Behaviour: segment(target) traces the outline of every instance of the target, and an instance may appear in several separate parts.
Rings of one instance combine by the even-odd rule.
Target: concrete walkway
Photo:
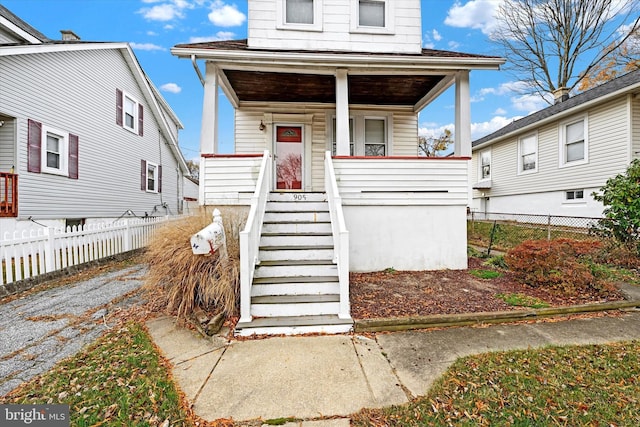
[[[162,318],[150,321],[147,325],[156,343],[173,365],[174,377],[193,405],[196,414],[207,420],[226,418],[242,421],[259,419],[290,418],[305,420],[291,425],[340,427],[349,425],[348,418],[312,421],[324,417],[346,417],[362,408],[380,407],[405,403],[414,397],[425,394],[436,379],[459,357],[492,351],[541,347],[555,345],[587,344],[640,339],[640,312],[628,312],[621,316],[583,319],[546,323],[456,328],[432,331],[417,331],[377,334],[374,339],[355,335],[283,337],[244,341],[228,341],[220,337],[206,339],[197,334],[175,326],[172,318]]]
[[[0,342],[0,395],[4,395],[19,385],[48,370],[59,361],[74,354],[85,345],[92,342],[108,328],[103,317],[111,309],[118,305],[127,305],[129,301],[121,300],[123,296],[141,287],[146,269],[140,265],[101,275],[91,279],[34,293],[0,305],[0,331],[2,338]]]

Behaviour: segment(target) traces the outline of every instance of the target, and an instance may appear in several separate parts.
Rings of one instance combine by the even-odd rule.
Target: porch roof
[[[222,87],[236,104],[244,102],[305,102],[334,103],[336,99],[335,84],[335,70],[341,68],[348,69],[349,104],[361,104],[411,106],[418,111],[453,83],[456,71],[476,69],[498,69],[505,59],[497,57],[428,49],[423,49],[421,54],[401,54],[334,51],[250,49],[245,40],[222,41],[176,45],[172,50],[173,54],[179,57],[211,61],[219,68],[222,79]]]

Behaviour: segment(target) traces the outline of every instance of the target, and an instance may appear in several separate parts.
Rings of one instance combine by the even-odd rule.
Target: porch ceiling
[[[223,71],[232,89],[240,101],[335,103],[336,98],[335,87],[335,77],[331,75],[308,74],[231,70],[227,69]],[[354,104],[395,105],[415,105],[446,76],[442,75],[359,75],[349,75],[349,103]]]

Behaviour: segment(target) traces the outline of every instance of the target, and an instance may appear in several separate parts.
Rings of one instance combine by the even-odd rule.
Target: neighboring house
[[[182,124],[142,70],[128,43],[81,42],[71,31],[63,31],[63,40],[51,40],[0,5],[0,218],[0,238],[7,232],[34,227],[76,225],[111,220],[124,216],[167,215],[180,213],[182,209],[184,177],[189,175],[185,161],[178,147],[178,132]]]
[[[602,217],[603,204],[593,201],[592,192],[600,189],[609,178],[624,172],[632,160],[640,157],[640,71],[634,71],[518,120],[493,133],[473,142],[473,198],[472,209],[482,212]]]
[[[183,197],[184,203],[184,213],[196,213],[199,207],[198,201],[199,193],[199,183],[197,179],[188,176],[184,183],[184,193]]]
[[[206,205],[251,205],[247,228],[241,238],[241,318],[237,328],[238,333],[270,332],[339,331],[350,328],[348,272],[380,271],[390,267],[399,270],[466,269],[466,209],[469,199],[468,169],[471,155],[469,73],[473,69],[497,70],[504,60],[500,58],[422,48],[420,0],[249,0],[248,5],[248,39],[176,45],[171,53],[192,61],[204,86],[200,174],[200,203]],[[418,157],[418,112],[455,84],[455,154],[446,158]],[[235,154],[218,154],[218,91],[220,87],[235,109]],[[196,64],[204,60],[204,73]]]

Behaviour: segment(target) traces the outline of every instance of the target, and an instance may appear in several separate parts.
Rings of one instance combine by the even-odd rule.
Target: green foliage
[[[636,159],[630,165],[624,174],[620,174],[607,180],[606,184],[597,192],[592,193],[594,200],[602,202],[605,207],[603,211],[605,218],[593,227],[593,231],[600,236],[614,239],[629,248],[634,248],[636,252],[640,253],[640,160]]]
[[[397,270],[393,267],[389,267],[385,269],[384,272],[389,274],[393,274],[397,272]]]
[[[289,417],[290,418],[281,418],[269,419],[264,421],[264,424],[269,425],[279,426],[280,425],[284,425],[288,423],[294,423],[299,421],[298,419]]]
[[[507,294],[496,294],[496,297],[502,300],[508,304],[512,306],[520,307],[541,308],[549,307],[549,304],[538,298],[533,297],[526,295],[518,293],[511,293]]]
[[[469,273],[475,277],[483,279],[492,279],[497,278],[502,276],[502,273],[492,270],[483,270],[475,269],[473,270],[469,270]]]
[[[368,409],[352,416],[352,425],[358,427],[375,425],[392,427],[409,426],[639,426],[640,420],[640,341],[602,345],[559,347],[488,353],[459,359],[434,385],[426,396],[417,398],[409,404],[379,409]]]
[[[494,256],[486,260],[483,264],[485,265],[494,267],[502,269],[508,269],[508,266],[505,261],[504,256],[505,255],[497,255],[499,256]]]
[[[12,393],[0,399],[0,404],[33,404],[64,403],[70,405],[70,426],[108,425],[119,426],[146,426],[159,425],[167,419],[172,426],[184,426],[193,425],[182,408],[180,395],[170,378],[166,367],[145,330],[139,324],[131,322],[110,332],[73,357],[61,362],[44,375],[31,381]]]

